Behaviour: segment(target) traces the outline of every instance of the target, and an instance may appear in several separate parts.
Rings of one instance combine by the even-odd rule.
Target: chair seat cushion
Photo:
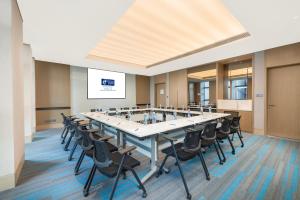
[[[216,141],[212,140],[206,140],[202,139],[201,142],[201,147],[206,147],[211,145]]]
[[[122,157],[123,155],[118,152],[115,152],[111,154],[113,163],[108,167],[100,168],[97,169],[103,174],[109,177],[112,177],[116,176],[118,171],[119,165],[121,162]],[[123,168],[124,166],[123,171],[126,171],[139,165],[140,165],[140,162],[134,158],[128,155],[125,158],[125,159],[124,163]]]
[[[109,151],[111,152],[118,151],[118,148],[114,145],[108,142],[106,144],[108,148]]]
[[[175,149],[177,153],[178,159],[182,161],[186,161],[191,159],[197,155],[197,152],[195,152],[193,153],[184,151],[183,147],[183,143],[178,143],[174,145]],[[172,146],[171,146],[169,147],[168,147],[162,150],[163,153],[173,157],[175,157],[175,155],[174,155]]]
[[[222,132],[217,132],[217,139],[221,139],[220,140],[228,138],[228,134],[220,133]]]

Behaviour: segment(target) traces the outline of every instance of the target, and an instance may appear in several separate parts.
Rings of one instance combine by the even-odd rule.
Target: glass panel
[[[209,103],[209,81],[203,81],[200,83],[201,91],[201,104],[204,105],[208,105]]]

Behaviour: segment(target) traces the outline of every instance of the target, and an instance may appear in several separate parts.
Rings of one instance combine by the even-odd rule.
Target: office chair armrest
[[[84,119],[73,118],[75,119],[71,121],[76,122],[78,123],[84,121]]]
[[[90,120],[82,120],[84,121],[79,121],[78,125],[80,126],[85,125],[89,125],[90,123],[91,125]]]
[[[98,132],[101,130],[99,129],[89,129],[84,131],[87,131],[89,133],[93,133]]]
[[[160,136],[170,141],[174,141],[173,142],[177,141],[177,139],[168,135],[164,134],[163,134]]]
[[[114,138],[114,136],[104,135],[106,136],[100,136],[102,137],[97,140],[99,141],[108,141],[110,139]]]
[[[120,154],[126,154],[134,150],[135,148],[136,150],[136,146],[129,146],[125,148],[120,150],[119,151]]]

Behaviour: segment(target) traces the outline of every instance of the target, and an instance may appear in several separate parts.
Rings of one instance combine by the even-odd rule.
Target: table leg
[[[156,164],[157,164],[158,158],[158,151],[157,136],[152,136],[151,139],[151,166],[150,170],[141,180],[141,181],[143,184],[155,174],[158,168]]]

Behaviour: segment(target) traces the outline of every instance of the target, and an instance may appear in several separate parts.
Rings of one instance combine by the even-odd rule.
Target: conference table
[[[136,145],[138,150],[143,154],[150,158],[150,171],[140,180],[144,183],[155,174],[158,168],[157,164],[158,160],[158,154],[159,150],[165,148],[167,144],[159,145],[159,134],[171,134],[177,131],[203,124],[213,121],[217,121],[220,119],[230,115],[231,114],[219,113],[215,113],[191,111],[177,110],[154,108],[146,108],[144,109],[123,110],[100,112],[89,112],[81,113],[82,116],[97,122],[101,130],[104,131],[104,127],[108,127],[116,131],[117,145],[125,147],[127,141],[132,144]],[[124,114],[135,113],[141,117],[145,113],[149,113],[154,112],[158,114],[167,113],[169,114],[169,118],[165,121],[161,121],[157,123],[147,124],[140,123],[132,119],[128,120],[120,115]],[[175,111],[179,116],[176,118],[172,118],[172,115]],[[112,114],[118,113],[118,115],[114,115]]]

